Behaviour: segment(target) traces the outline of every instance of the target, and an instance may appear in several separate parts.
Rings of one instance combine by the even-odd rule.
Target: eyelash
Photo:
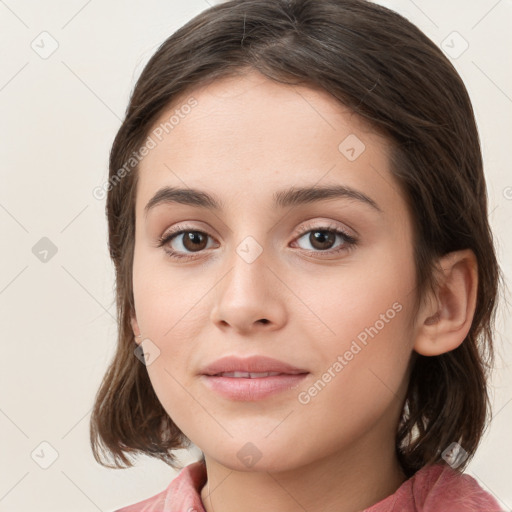
[[[337,249],[322,251],[307,251],[318,253],[331,255],[340,253],[344,251],[348,251],[357,245],[358,240],[336,226],[322,226],[306,225],[296,237],[296,239],[299,239],[307,233],[311,231],[319,231],[333,233],[336,235],[341,235],[344,240],[342,246]],[[208,233],[182,225],[178,225],[169,233],[158,238],[157,247],[162,247],[181,234],[188,232],[197,232],[209,236]],[[198,253],[195,253],[184,255],[176,251],[163,248],[169,257],[173,259],[184,260],[195,258]]]

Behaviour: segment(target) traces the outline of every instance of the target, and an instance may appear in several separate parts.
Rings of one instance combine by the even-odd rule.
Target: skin
[[[133,275],[135,310],[132,319],[134,333],[150,340],[161,352],[147,368],[155,393],[174,422],[205,455],[209,486],[202,487],[201,498],[208,512],[259,511],[263,499],[267,511],[357,512],[393,494],[406,478],[395,456],[394,438],[403,405],[413,351],[430,356],[451,350],[462,342],[470,327],[476,296],[476,263],[470,250],[450,254],[441,263],[440,294],[427,297],[413,317],[416,296],[411,213],[389,167],[389,143],[323,90],[275,83],[254,71],[239,77],[222,79],[190,91],[163,113],[155,126],[163,122],[192,95],[198,102],[140,163],[136,209],[136,236]],[[263,354],[310,371],[301,386],[258,401],[232,401],[206,388],[199,374],[201,368],[224,355]],[[367,194],[381,211],[353,198],[337,198],[284,208],[273,208],[272,194],[288,187],[341,184]],[[402,307],[307,404],[299,402],[298,394],[311,388],[367,327],[373,326],[395,303]],[[196,188],[217,196],[224,203],[221,212],[178,203],[157,205],[145,218],[144,207],[162,186]],[[198,252],[179,235],[165,246],[192,256],[189,260],[171,259],[157,240],[178,224],[210,236]],[[358,240],[353,247],[338,235],[324,251],[308,236],[327,227],[342,229]],[[255,239],[263,252],[249,264],[235,250],[248,235]],[[337,147],[351,134],[364,143],[365,150],[352,162]],[[236,454],[250,441],[262,456],[251,468]]]

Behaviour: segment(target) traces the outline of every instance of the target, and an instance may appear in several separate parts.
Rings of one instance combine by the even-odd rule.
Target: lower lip
[[[263,399],[278,393],[297,387],[304,379],[309,374],[286,374],[282,375],[257,378],[242,378],[214,376],[203,375],[202,377],[209,388],[227,398],[235,400],[252,401]]]

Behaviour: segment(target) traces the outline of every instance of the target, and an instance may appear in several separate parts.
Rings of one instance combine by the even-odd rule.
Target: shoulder
[[[124,507],[116,510],[113,512],[148,512],[165,511],[169,509],[164,507],[168,504],[167,495],[168,494],[167,489],[152,497],[146,499],[142,501]]]
[[[502,512],[502,509],[494,497],[483,489],[473,477],[455,470],[445,464],[436,464],[423,468],[415,476],[414,489],[424,504],[424,510],[436,510],[441,506],[450,506],[453,512],[478,512],[482,510],[490,512]]]
[[[391,504],[399,510],[409,510],[413,508],[419,512],[444,512],[448,510],[452,512],[503,512],[496,499],[482,488],[474,478],[469,475],[457,471],[445,464],[435,464],[422,468],[402,484],[395,493],[369,508],[364,512],[380,512],[386,510]]]
[[[185,512],[194,510],[194,512],[205,512],[200,497],[200,491],[206,481],[206,470],[205,465],[199,461],[188,465],[181,470],[178,475],[174,478],[166,489],[154,496],[133,504],[116,510],[115,512]]]

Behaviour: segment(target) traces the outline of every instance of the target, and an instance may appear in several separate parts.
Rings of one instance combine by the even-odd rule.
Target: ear
[[[435,292],[430,290],[417,316],[416,336],[413,350],[424,356],[433,356],[448,352],[458,347],[465,339],[470,329],[474,315],[476,306],[478,279],[478,270],[476,258],[472,250],[468,249],[449,253],[438,260],[437,284]]]
[[[130,320],[133,332],[134,332],[134,338],[136,343],[139,344],[142,342],[142,338],[138,324],[135,313],[133,311],[131,315],[131,320]]]

